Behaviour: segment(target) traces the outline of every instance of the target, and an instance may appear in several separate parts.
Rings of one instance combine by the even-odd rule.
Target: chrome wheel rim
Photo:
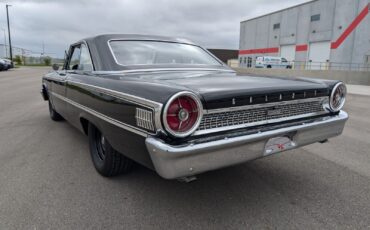
[[[97,146],[96,144],[97,150],[97,154],[100,160],[103,161],[105,160],[106,154],[106,140],[104,136],[99,132],[97,132],[96,135],[96,140]]]

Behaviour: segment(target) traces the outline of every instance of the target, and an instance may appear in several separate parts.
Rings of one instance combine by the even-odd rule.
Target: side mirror
[[[53,70],[55,71],[59,70],[59,65],[57,64],[53,64],[52,67]]]

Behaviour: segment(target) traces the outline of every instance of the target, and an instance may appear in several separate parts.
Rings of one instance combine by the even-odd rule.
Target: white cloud
[[[188,0],[184,1],[168,0],[79,0],[66,0],[62,1],[52,0],[16,0],[7,2],[13,6],[9,8],[11,19],[11,28],[13,45],[35,51],[41,51],[44,40],[46,52],[53,53],[61,57],[68,45],[82,38],[105,33],[138,33],[187,38],[206,47],[213,48],[223,48],[238,49],[240,21],[307,1],[308,0],[281,0],[277,1],[265,0],[241,0],[237,1],[203,0]],[[4,10],[0,17],[0,28],[6,28],[5,4],[0,4]]]

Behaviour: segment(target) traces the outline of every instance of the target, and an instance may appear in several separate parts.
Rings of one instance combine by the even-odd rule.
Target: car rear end
[[[248,97],[249,105],[211,109],[205,109],[198,94],[185,91],[172,96],[165,105],[162,114],[163,136],[149,136],[146,140],[146,145],[156,171],[164,178],[171,179],[195,175],[203,172],[241,163],[317,142],[324,142],[330,138],[340,135],[348,118],[347,113],[341,110],[345,102],[346,88],[344,84],[339,82],[329,90],[309,90],[285,93],[277,92]]]

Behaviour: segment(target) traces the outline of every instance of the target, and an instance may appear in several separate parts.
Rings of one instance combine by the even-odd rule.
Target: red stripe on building
[[[279,53],[279,49],[278,47],[274,47],[272,48],[267,48],[257,49],[245,50],[241,50],[239,51],[239,55],[251,54],[255,54],[272,53]]]
[[[331,49],[337,49],[344,41],[356,28],[361,22],[368,14],[369,12],[370,4],[368,4],[353,21],[348,27],[341,35],[336,41],[331,43]]]
[[[309,50],[308,49],[308,45],[306,44],[302,44],[304,45],[296,45],[296,52],[301,52]]]

